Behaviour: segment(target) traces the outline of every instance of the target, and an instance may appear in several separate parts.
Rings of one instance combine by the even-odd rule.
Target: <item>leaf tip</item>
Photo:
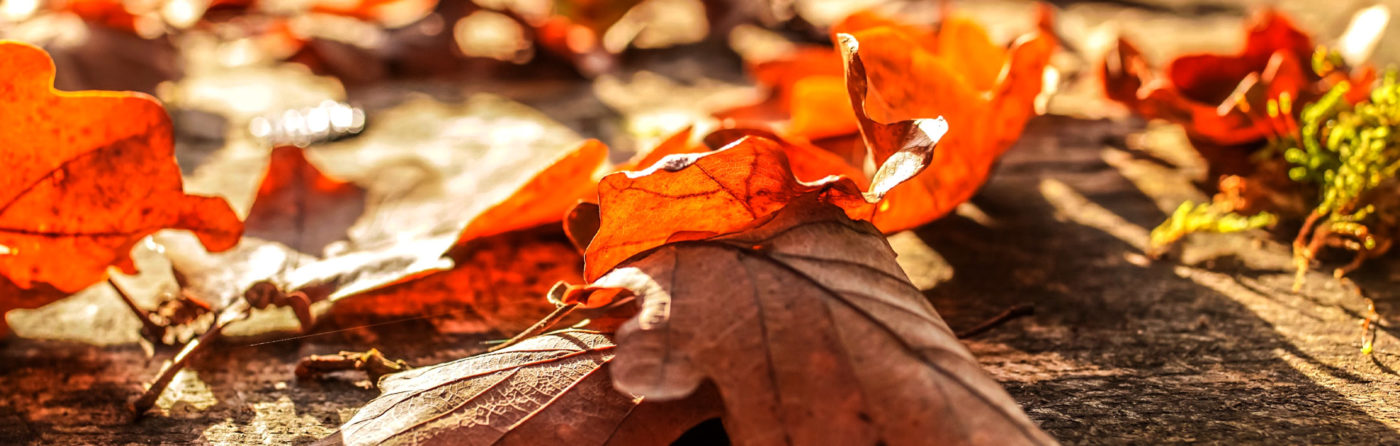
[[[941,116],[930,119],[915,119],[915,127],[932,143],[937,143],[947,132],[949,128],[947,121]]]

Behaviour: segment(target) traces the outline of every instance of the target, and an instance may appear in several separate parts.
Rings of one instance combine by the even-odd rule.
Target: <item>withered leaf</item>
[[[869,193],[862,192],[858,184],[849,178],[832,176],[807,184],[796,180],[786,153],[778,143],[766,138],[747,136],[716,152],[674,155],[665,158],[645,171],[613,173],[605,177],[599,185],[599,202],[602,214],[599,229],[585,251],[585,279],[593,280],[633,255],[667,243],[708,238],[740,231],[770,218],[799,195],[814,194],[845,209],[855,219],[869,219],[885,193],[896,184],[917,174],[926,166],[927,154],[935,149],[933,143],[909,149],[912,156],[882,165]],[[936,141],[936,135],[926,135],[923,141]]]
[[[170,120],[159,103],[145,94],[121,92],[59,92],[52,87],[55,72],[52,60],[39,48],[16,42],[0,42],[0,114],[8,121],[0,130],[0,162],[9,171],[0,178],[0,281],[12,282],[19,290],[50,286],[61,294],[74,292],[105,278],[110,264],[134,273],[129,250],[142,238],[163,228],[191,230],[209,251],[225,250],[236,244],[243,227],[224,199],[184,194],[180,171],[175,162]],[[9,309],[13,303],[0,301],[0,308]]]
[[[878,196],[919,171],[927,155],[883,164],[869,193],[862,194],[849,179],[833,178],[817,185],[798,182],[775,142],[751,136],[711,155],[669,157],[650,170],[609,175],[600,189],[599,230],[586,255],[588,286],[571,288],[561,298],[566,303],[599,308],[631,297],[641,310],[618,331],[618,355],[613,364],[613,383],[620,390],[654,400],[681,399],[711,381],[725,403],[725,426],[736,444],[1054,444],[979,365],[896,263],[895,255],[879,230],[868,221]]]
[[[655,404],[614,390],[608,372],[616,348],[608,336],[591,332],[567,331],[532,338],[508,349],[390,375],[378,381],[383,394],[362,407],[340,432],[322,443],[367,444],[431,444],[482,445],[547,444],[580,446],[668,444],[687,429],[718,414],[719,406],[712,393],[702,392],[687,400]]]
[[[313,300],[337,299],[378,289],[452,267],[448,252],[457,244],[539,224],[533,214],[506,211],[511,220],[479,222],[484,212],[513,203],[509,199],[514,190],[532,188],[539,168],[555,173],[581,171],[585,179],[592,178],[598,143],[591,142],[570,150],[575,134],[532,115],[533,111],[496,98],[479,96],[460,108],[419,100],[394,108],[378,118],[378,126],[356,139],[316,148],[317,159],[355,182],[347,184],[321,173],[292,147],[275,150],[250,213],[250,234],[262,236],[245,238],[237,254],[221,257],[187,249],[191,244],[162,236],[176,269],[192,283],[208,280],[224,284],[208,291],[222,296],[209,299],[227,304],[260,283],[271,284],[282,295],[302,291]],[[535,130],[523,136],[484,138],[511,128]],[[423,122],[448,122],[432,132],[419,131]],[[571,203],[559,204],[553,219],[559,221]],[[464,138],[462,132],[489,132],[480,138]],[[493,168],[478,162],[477,156],[491,157]],[[406,154],[400,147],[416,143],[417,150]],[[429,295],[425,300],[442,301]]]
[[[246,236],[282,243],[299,252],[319,255],[333,242],[344,238],[347,231],[364,211],[366,191],[358,185],[326,176],[307,160],[303,150],[294,146],[281,146],[272,151],[266,172],[257,192],[254,204],[245,220]]]
[[[593,283],[593,288],[622,287],[636,294],[642,311],[620,329],[612,379],[618,389],[658,401],[687,396],[706,380],[713,381],[725,404],[725,426],[736,444],[989,444],[1054,444],[1053,440],[1033,425],[1007,393],[984,372],[893,259],[895,255],[879,231],[869,223],[851,221],[843,210],[808,195],[782,209],[772,220],[748,231],[714,239],[666,244],[622,265]]]

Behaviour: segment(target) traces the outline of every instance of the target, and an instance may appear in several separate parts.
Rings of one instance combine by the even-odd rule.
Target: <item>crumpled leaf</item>
[[[461,110],[425,101],[410,102],[377,118],[380,125],[355,139],[316,148],[318,158],[367,191],[362,196],[347,185],[338,185],[310,164],[291,163],[305,181],[289,181],[282,174],[281,158],[298,149],[287,148],[273,158],[250,211],[250,234],[264,234],[266,238],[245,237],[248,250],[261,251],[265,259],[250,265],[233,259],[211,260],[202,252],[180,253],[175,241],[166,245],[173,257],[188,257],[172,263],[193,281],[203,274],[230,275],[238,286],[225,287],[223,293],[237,299],[259,282],[272,283],[283,295],[305,290],[313,300],[336,299],[384,287],[453,266],[447,255],[474,217],[492,207],[492,200],[501,200],[555,156],[571,153],[569,141],[578,137],[562,127],[547,127],[528,114],[534,112],[501,100],[483,96],[471,99]],[[531,139],[471,138],[449,132],[485,131],[526,127],[538,130]],[[311,215],[336,228],[300,223],[297,216],[289,222],[260,215]],[[297,249],[297,241],[318,238],[338,241],[324,246],[330,249]],[[494,168],[488,170],[473,158],[490,150]],[[196,268],[199,272],[184,271],[200,264],[217,264],[225,261],[224,271]],[[415,128],[431,122],[438,130],[428,133]],[[340,215],[314,209],[313,205],[339,210]],[[399,147],[414,144],[417,150],[406,154]],[[494,150],[496,144],[510,144],[512,150]],[[496,228],[501,232],[521,228]],[[480,118],[490,112],[491,120]]]
[[[655,404],[613,390],[608,368],[616,349],[608,336],[584,331],[568,331],[532,338],[515,346],[495,352],[385,376],[378,382],[383,394],[365,405],[335,435],[322,442],[342,442],[349,445],[370,444],[447,444],[476,445],[549,444],[582,446],[668,444],[697,423],[718,415],[718,402],[706,391],[689,400]]]
[[[129,255],[136,241],[163,228],[190,230],[211,251],[227,250],[236,244],[243,227],[224,199],[184,194],[179,167],[175,164],[170,120],[159,103],[145,94],[117,92],[62,92],[53,90],[54,64],[41,49],[17,42],[0,42],[0,116],[6,116],[6,125],[0,128],[0,161],[8,170],[0,179],[0,278],[22,289],[48,286],[63,294],[74,292],[106,278],[109,264],[134,273]]]
[[[768,219],[742,231],[719,237],[671,242],[640,253],[566,299],[591,303],[589,294],[620,289],[636,297],[640,312],[620,328],[612,381],[617,389],[659,401],[686,397],[707,380],[713,382],[725,404],[724,424],[735,444],[1054,444],[1054,440],[1035,427],[995,380],[987,375],[900,268],[883,236],[872,224],[850,220],[848,210],[834,204],[820,191],[811,191],[795,196]],[[665,212],[665,203],[647,212],[630,206],[612,207],[605,192],[602,217],[606,228],[610,221]],[[687,170],[703,170],[696,163]]]
[[[870,219],[884,194],[897,184],[912,177],[924,168],[937,139],[935,135],[924,135],[927,145],[909,148],[910,156],[882,165],[869,192],[862,192],[859,185],[850,178],[831,176],[809,183],[798,181],[784,150],[777,142],[761,137],[747,136],[717,152],[668,156],[647,170],[614,173],[604,177],[599,186],[600,228],[585,252],[585,278],[592,281],[633,255],[667,243],[708,238],[736,232],[767,220],[797,197],[812,194],[841,207],[854,219]]]
[[[1348,73],[1345,68],[1326,77],[1320,76],[1309,67],[1316,47],[1311,37],[1296,27],[1290,19],[1276,10],[1267,9],[1260,12],[1246,27],[1245,48],[1236,55],[1198,54],[1183,55],[1169,62],[1162,74],[1155,73],[1137,48],[1126,39],[1120,38],[1101,63],[1099,69],[1106,95],[1147,119],[1163,119],[1182,124],[1190,136],[1207,143],[1222,146],[1242,145],[1261,142],[1274,132],[1267,110],[1269,101],[1281,99],[1301,104],[1315,100],[1336,81],[1350,78],[1356,84],[1369,84],[1376,74],[1369,66]],[[1350,99],[1352,103],[1364,99],[1358,96]]]
[[[537,140],[519,139],[514,129],[537,129],[542,127],[519,110],[478,97],[469,108],[494,114],[489,120],[414,103],[376,121],[378,126],[356,140],[314,148],[317,158],[357,177],[368,189],[368,197],[323,175],[291,147],[276,150],[249,216],[249,234],[234,252],[209,255],[178,235],[159,235],[186,290],[220,308],[248,296],[274,289],[274,297],[302,291],[312,301],[336,301],[331,308],[318,307],[317,313],[329,311],[339,320],[371,323],[378,318],[455,315],[467,325],[444,320],[455,331],[517,330],[528,326],[549,304],[537,298],[557,280],[577,280],[580,257],[555,225],[552,230],[528,231],[558,223],[578,201],[596,201],[597,179],[607,157],[607,147],[597,141],[586,141],[563,151],[554,132],[537,133]],[[407,133],[422,138],[411,126],[454,122],[456,134],[471,129],[492,132],[492,147],[476,147],[476,141],[458,141],[459,135],[430,137],[416,143],[402,140]],[[684,130],[638,160],[697,150]],[[262,323],[233,328],[231,333],[245,334],[269,331]],[[401,145],[413,145],[419,148],[406,164]],[[492,158],[493,168],[475,161]],[[535,157],[555,156],[545,164]],[[294,328],[283,323],[276,324],[279,330]],[[312,239],[336,243],[303,243]],[[629,169],[636,161],[618,166]]]
[[[1042,87],[1043,73],[1056,46],[1054,38],[1042,30],[1020,37],[1008,50],[990,44],[983,29],[975,21],[955,15],[942,23],[932,44],[896,27],[886,26],[864,29],[839,23],[833,30],[847,60],[847,87],[856,106],[862,136],[877,164],[904,151],[904,131],[898,128],[882,129],[869,122],[894,122],[941,115],[953,130],[941,142],[930,163],[931,170],[906,186],[892,190],[887,198],[891,204],[875,217],[874,224],[886,233],[919,226],[951,212],[957,205],[971,198],[987,179],[996,160],[1016,141],[1026,122],[1035,115],[1034,102]],[[876,93],[861,101],[855,96],[864,96],[863,81]],[[928,45],[937,45],[937,53],[926,49]]]
[[[1041,92],[1043,73],[1057,44],[1050,34],[1041,30],[1021,37],[1007,49],[993,44],[981,26],[969,18],[952,14],[935,30],[910,25],[870,12],[855,13],[832,27],[833,39],[843,53],[828,50],[825,59],[819,49],[806,48],[790,58],[758,65],[755,74],[761,82],[771,83],[790,118],[779,133],[790,140],[839,140],[842,135],[858,132],[878,165],[908,145],[921,145],[907,136],[920,133],[896,123],[938,116],[944,117],[955,131],[947,135],[930,163],[932,169],[910,185],[892,190],[887,198],[890,206],[875,216],[875,224],[887,233],[915,227],[943,216],[971,197],[985,182],[996,159],[1015,142],[1026,122],[1035,114],[1034,100]],[[734,120],[764,115],[759,107],[720,115]],[[864,160],[864,153],[845,154],[837,143],[831,150],[855,164]],[[897,127],[888,130],[874,123],[889,123]],[[845,66],[843,73],[833,73],[832,66]],[[1051,10],[1041,8],[1043,22]]]

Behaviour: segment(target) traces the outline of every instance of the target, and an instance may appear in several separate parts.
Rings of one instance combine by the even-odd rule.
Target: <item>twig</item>
[[[557,323],[572,312],[579,305],[575,303],[559,306],[550,314],[515,336],[503,342],[488,349],[488,352],[494,352],[514,345],[524,340],[538,335],[547,331]]]
[[[956,333],[956,336],[960,339],[966,339],[981,334],[1017,318],[1032,315],[1034,314],[1034,307],[1029,304],[1018,304],[1007,309],[1001,313],[969,329]]]
[[[165,326],[158,324],[151,319],[150,313],[143,309],[131,298],[110,276],[107,281],[121,299],[141,322],[143,326],[143,332],[152,343],[158,343],[166,330]]]
[[[299,362],[295,370],[295,375],[300,379],[307,379],[316,378],[326,373],[350,370],[360,370],[365,372],[368,376],[370,383],[377,389],[379,379],[386,375],[412,369],[404,360],[390,360],[375,348],[365,352],[342,351],[334,355],[315,355],[304,358]]]
[[[249,315],[250,307],[244,299],[235,304],[221,311],[218,318],[209,330],[196,339],[187,343],[171,361],[163,366],[156,379],[145,390],[142,394],[130,403],[128,407],[137,417],[141,416],[153,406],[161,394],[169,385],[175,376],[202,347],[218,340],[223,330],[228,324],[245,318]]]

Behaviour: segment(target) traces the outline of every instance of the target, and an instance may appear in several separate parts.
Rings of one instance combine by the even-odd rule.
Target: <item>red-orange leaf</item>
[[[1244,50],[1234,55],[1200,54],[1184,55],[1171,61],[1162,74],[1155,73],[1135,46],[1125,39],[1119,39],[1099,67],[1106,95],[1147,119],[1163,119],[1182,124],[1193,138],[1216,145],[1229,146],[1261,142],[1274,132],[1266,112],[1268,101],[1287,96],[1293,103],[1307,103],[1326,91],[1332,80],[1321,77],[1308,68],[1315,46],[1311,38],[1280,12],[1265,9],[1247,25]],[[1370,84],[1375,71],[1365,66],[1354,73],[1338,72],[1335,76],[1348,77],[1356,85]],[[1360,100],[1360,95],[1348,99]]]
[[[777,142],[764,138],[748,136],[717,152],[670,156],[645,171],[616,173],[606,176],[599,186],[600,228],[585,252],[585,279],[592,281],[631,256],[666,243],[703,239],[733,233],[765,221],[789,203],[802,197],[815,195],[818,200],[840,206],[852,219],[869,220],[875,209],[875,205],[891,187],[917,174],[926,166],[927,156],[891,158],[878,172],[870,193],[864,193],[856,182],[848,178],[832,176],[815,182],[801,182],[795,177],[785,151]],[[922,147],[925,155],[934,148],[931,143]]]
[[[458,240],[458,244],[484,237],[521,229],[526,229],[562,220],[568,210],[580,200],[587,198],[595,183],[595,172],[607,159],[608,147],[598,140],[588,140],[573,151],[539,172],[505,200],[474,218],[463,231]]]
[[[974,195],[988,177],[995,161],[1015,142],[1028,119],[1035,115],[1034,102],[1042,87],[1043,72],[1055,47],[1054,39],[1041,31],[1022,37],[1007,50],[990,44],[978,23],[955,15],[943,23],[936,36],[937,53],[927,49],[931,44],[901,27],[883,26],[867,29],[854,29],[847,24],[837,25],[838,43],[847,54],[847,84],[864,140],[878,164],[905,149],[904,129],[892,128],[882,129],[870,123],[943,116],[952,130],[933,154],[932,168],[910,185],[893,190],[873,222],[885,233],[915,227],[943,216]],[[878,94],[867,95],[865,83]]]
[[[907,24],[870,12],[859,12],[833,26],[833,40],[853,56],[843,60],[836,51],[806,48],[785,59],[755,66],[755,77],[774,88],[774,98],[762,104],[720,115],[737,120],[762,118],[779,108],[791,118],[780,131],[791,140],[836,138],[859,132],[878,164],[915,142],[907,139],[912,129],[899,126],[884,128],[874,123],[895,123],[944,116],[953,130],[932,155],[931,168],[913,184],[892,190],[873,223],[886,233],[915,227],[939,218],[970,198],[985,182],[996,159],[1015,142],[1028,119],[1035,114],[1034,101],[1041,92],[1043,73],[1055,48],[1054,37],[1043,31],[1023,36],[1006,49],[993,43],[979,23],[959,15],[950,16],[935,30]],[[1041,22],[1048,21],[1050,9],[1042,9]],[[830,67],[845,65],[844,75]],[[854,161],[864,157],[839,154]]]
[[[52,60],[40,49],[23,43],[0,42],[0,115],[6,123],[0,129],[0,163],[8,170],[0,179],[0,275],[22,288],[44,284],[65,292],[74,292],[103,279],[109,264],[132,270],[128,251],[138,240],[162,228],[191,229],[208,249],[216,251],[232,248],[239,238],[243,227],[224,199],[184,194],[179,167],[175,164],[170,120],[159,103],[145,94],[124,92],[60,92],[53,89],[54,68]]]
[[[364,212],[366,191],[355,184],[326,176],[307,160],[302,149],[294,146],[276,147],[271,154],[267,170],[259,187],[254,203],[245,220],[246,235],[282,243],[297,251],[320,256],[326,246],[345,237],[345,232]]]
[[[609,148],[600,141],[588,140],[538,173],[503,201],[494,205],[472,220],[459,236],[458,244],[464,244],[472,240],[521,229],[526,229],[560,221],[580,202],[593,202],[597,200],[597,175],[607,158]],[[666,139],[656,147],[634,160],[615,166],[613,170],[632,170],[648,166],[669,155],[700,152],[707,149],[690,143],[691,128],[686,128]]]

